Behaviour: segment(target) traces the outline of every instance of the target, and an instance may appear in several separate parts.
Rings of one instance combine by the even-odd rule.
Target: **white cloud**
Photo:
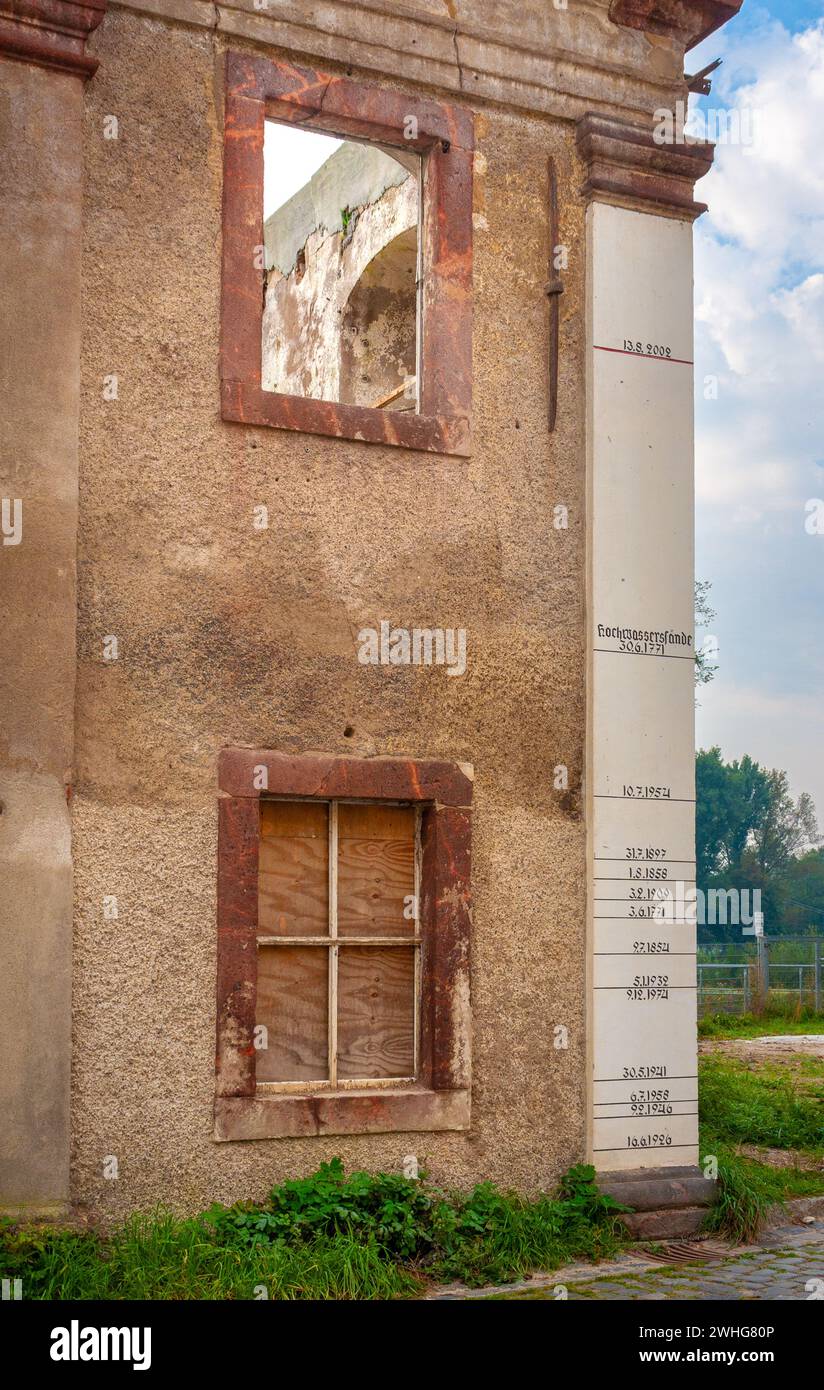
[[[795,336],[797,345],[803,351],[806,347],[817,360],[824,360],[824,273],[817,272],[809,276],[793,289],[778,291],[772,299],[777,310],[788,322]]]
[[[718,144],[712,173],[699,185],[698,195],[711,209],[696,225],[696,433],[697,573],[713,583],[711,597],[722,642],[720,669],[713,684],[701,692],[698,721],[701,743],[719,742],[728,758],[747,752],[763,763],[786,768],[797,790],[810,789],[824,812],[824,767],[820,731],[821,688],[824,683],[824,538],[804,534],[805,502],[824,493],[824,20],[793,36],[777,22],[757,20],[738,40],[733,23],[723,36],[724,64],[705,103],[756,111],[756,137],[752,146]],[[703,384],[705,376],[717,377],[717,399],[704,399]]]
[[[714,167],[701,187],[712,209],[713,225],[725,236],[769,260],[793,258],[814,261],[820,256],[824,224],[824,165],[821,158],[821,133],[824,128],[824,19],[813,28],[792,36],[777,22],[761,27],[730,55],[703,107],[710,107],[721,98],[743,125],[749,117],[755,130],[752,145],[718,145]],[[751,67],[758,73],[752,81],[737,84],[737,74]]]
[[[820,150],[824,124],[824,23],[793,37],[775,22],[762,27],[726,56],[726,94],[739,112],[751,106],[760,117],[753,146],[718,145],[713,170],[700,187],[711,211],[698,225],[696,239],[696,357],[700,381],[709,373],[719,377],[718,401],[704,401],[699,389],[697,496],[709,506],[737,507],[739,517],[791,504],[810,485],[804,481],[824,434],[824,396],[819,385],[824,346],[824,168]],[[757,74],[736,85],[741,69]],[[724,83],[707,101],[726,95]]]

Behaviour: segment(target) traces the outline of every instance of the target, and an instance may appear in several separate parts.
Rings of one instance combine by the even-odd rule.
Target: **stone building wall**
[[[567,1167],[583,1144],[584,838],[579,799],[583,730],[583,399],[581,379],[582,212],[570,129],[545,118],[492,107],[479,113],[476,182],[474,411],[476,447],[469,461],[221,423],[216,396],[222,140],[219,75],[223,44],[214,34],[113,9],[97,42],[102,66],[87,95],[77,774],[73,810],[76,877],[73,1193],[99,1209],[129,1208],[165,1197],[187,1205],[264,1193],[273,1180],[340,1153],[347,1164],[397,1168],[405,1152],[420,1152],[437,1180],[468,1183],[481,1175],[533,1187]],[[214,1144],[212,1137],[214,1058],[216,759],[221,746],[246,743],[289,751],[444,758],[475,765],[473,1000],[475,1088],[472,1132]],[[466,628],[467,672],[451,680],[444,669],[359,665],[356,634],[384,618],[404,627]],[[570,266],[562,313],[562,407],[554,436],[547,429],[547,158],[558,159]],[[100,139],[103,117],[121,112],[120,144]],[[119,370],[119,400],[102,400],[102,376]],[[557,1020],[571,1028],[570,1051],[552,1051]],[[119,633],[120,659],[103,662],[102,637]],[[553,768],[568,764],[571,791],[553,791]],[[102,1159],[120,1155],[120,1180],[103,1180]],[[571,508],[567,532],[552,527],[558,501]],[[269,507],[269,530],[253,530],[253,507]],[[117,895],[119,919],[103,920],[103,896]]]
[[[74,906],[70,1198],[107,1216],[164,1201],[190,1211],[216,1199],[262,1196],[273,1182],[339,1154],[347,1165],[395,1169],[414,1151],[438,1182],[466,1184],[485,1178],[535,1190],[586,1152],[586,838],[581,806],[585,732],[585,556],[584,203],[574,121],[592,110],[639,121],[684,94],[682,32],[614,21],[609,0],[558,10],[544,0],[410,0],[402,9],[333,0],[314,18],[298,2],[261,10],[251,0],[215,7],[203,0],[113,2],[86,49],[101,65],[85,91],[76,691],[71,806]],[[473,1106],[470,1131],[215,1143],[212,1132],[215,1031],[217,757],[227,744],[342,755],[444,759],[474,765],[472,1000]],[[475,110],[473,446],[469,459],[223,422],[218,391],[224,60],[228,47],[313,63],[415,95],[449,96]],[[356,634],[385,620],[406,627],[466,629],[467,672],[452,680],[444,667],[362,665]],[[550,159],[557,175],[558,239],[566,254],[559,318],[558,418],[550,431],[550,308],[544,288],[555,273],[548,212]],[[13,1135],[17,1154],[28,1153],[30,1120],[24,1117]],[[65,1148],[59,1118],[51,1131],[56,1163]],[[108,1155],[118,1158],[118,1180],[103,1176]],[[557,1025],[568,1030],[569,1048],[555,1048]],[[268,529],[253,524],[259,507],[268,508]]]

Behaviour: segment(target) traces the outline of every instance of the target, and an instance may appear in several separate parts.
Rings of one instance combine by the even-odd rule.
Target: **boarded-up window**
[[[469,978],[472,772],[466,766],[439,760],[341,757],[238,747],[222,750],[218,770],[218,807],[215,1139],[228,1141],[353,1134],[467,1130],[470,1122],[470,1019]]]
[[[420,944],[417,904],[419,892],[419,812],[415,807],[382,803],[263,800],[260,809],[257,957],[257,1082],[298,1090],[413,1080],[418,1073]]]

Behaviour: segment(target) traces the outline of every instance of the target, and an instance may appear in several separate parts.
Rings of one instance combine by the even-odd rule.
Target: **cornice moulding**
[[[587,202],[598,200],[617,203],[638,210],[693,221],[707,208],[694,200],[694,183],[707,173],[712,163],[714,147],[710,142],[685,139],[682,143],[660,144],[655,140],[652,127],[590,113],[576,124],[576,147],[585,167],[585,179],[580,191]]]
[[[687,51],[694,47],[738,13],[744,0],[611,0],[609,16],[615,24],[642,30],[649,33],[673,36],[682,40]]]
[[[230,40],[245,39],[267,48],[380,74],[391,81],[404,80],[462,95],[467,101],[492,102],[565,120],[575,120],[595,107],[618,114],[637,111],[640,116],[686,96],[681,50],[675,40],[655,39],[610,22],[607,0],[587,0],[565,11],[554,11],[550,0],[532,0],[528,11],[506,0],[490,1],[489,20],[477,22],[477,9],[460,0],[453,0],[458,19],[434,12],[383,0],[330,0],[311,14],[299,0],[269,0],[269,8],[256,8],[253,0],[233,0],[215,6],[204,0],[111,0],[112,7],[214,31]],[[571,14],[575,27],[566,24]]]
[[[94,73],[99,60],[85,51],[88,38],[101,22],[107,7],[107,0],[0,0],[0,56],[72,73],[86,79]]]

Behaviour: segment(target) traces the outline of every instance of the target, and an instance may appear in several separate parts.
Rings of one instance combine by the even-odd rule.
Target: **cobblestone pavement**
[[[813,1293],[824,1296],[824,1227],[817,1237],[755,1251],[701,1265],[669,1265],[632,1274],[590,1280],[586,1283],[568,1284],[567,1298],[578,1301],[582,1298],[657,1301],[672,1297],[674,1301],[708,1300],[731,1302],[776,1298],[782,1302],[807,1298]],[[549,1298],[558,1296],[546,1289],[539,1297]],[[528,1298],[530,1294],[522,1293],[517,1297]]]
[[[733,1247],[725,1258],[702,1263],[661,1265],[628,1255],[602,1266],[576,1265],[542,1276],[514,1289],[499,1288],[472,1292],[454,1287],[434,1296],[441,1298],[492,1298],[498,1300],[584,1300],[695,1301],[824,1300],[824,1219],[813,1224],[784,1226],[766,1232],[757,1245]]]

